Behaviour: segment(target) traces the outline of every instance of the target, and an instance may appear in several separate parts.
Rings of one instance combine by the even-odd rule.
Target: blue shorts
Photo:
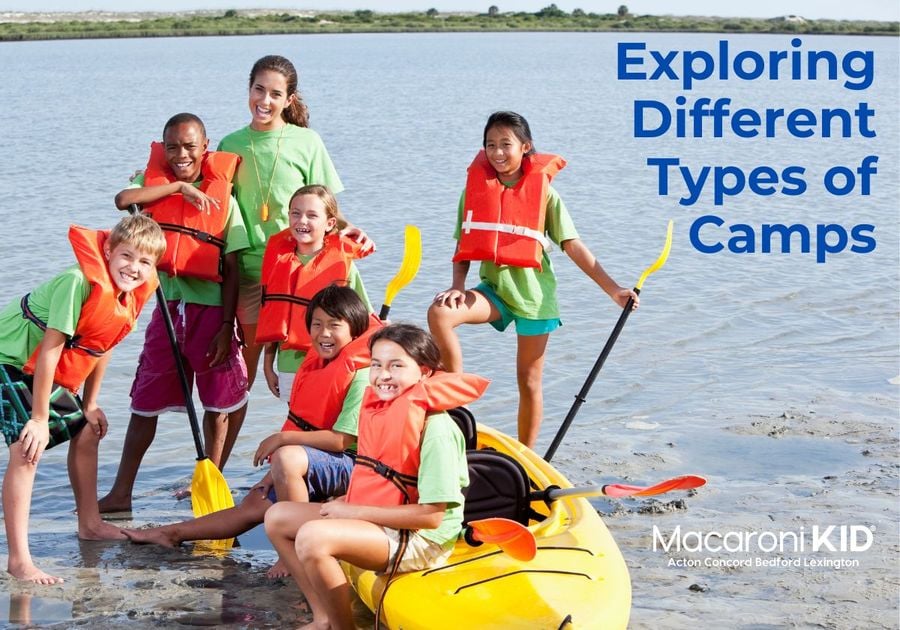
[[[353,457],[345,452],[338,453],[322,450],[307,446],[303,446],[308,458],[308,466],[306,481],[310,502],[323,502],[334,497],[340,496],[346,493],[354,462]],[[273,485],[269,491],[267,498],[274,504],[277,500]]]
[[[563,324],[559,318],[543,319],[531,319],[515,315],[505,304],[492,287],[483,282],[473,289],[484,295],[500,312],[500,319],[489,322],[496,330],[503,332],[511,322],[515,321],[517,334],[523,336],[537,336],[551,333]]]

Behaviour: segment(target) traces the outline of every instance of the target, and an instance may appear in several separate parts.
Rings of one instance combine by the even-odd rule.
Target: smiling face
[[[109,273],[114,283],[119,290],[126,293],[134,290],[141,286],[153,276],[156,259],[154,255],[141,251],[129,243],[123,241],[110,251],[108,243],[104,243],[104,249],[108,262]]]
[[[289,226],[293,237],[297,243],[297,254],[312,255],[323,247],[325,236],[336,226],[336,218],[328,216],[325,204],[318,196],[310,194],[302,194],[294,197],[290,203],[289,214]]]
[[[398,344],[387,339],[377,339],[372,348],[370,370],[370,384],[378,397],[383,401],[391,401],[431,374],[432,370],[425,366],[418,365],[412,357]]]
[[[173,125],[166,130],[163,138],[166,160],[178,181],[193,183],[200,177],[203,156],[208,146],[208,140],[199,124],[192,122],[186,122]]]
[[[254,77],[250,87],[249,96],[249,107],[252,118],[250,127],[258,131],[266,131],[281,128],[285,123],[282,114],[283,110],[293,102],[296,96],[288,93],[288,84],[285,76],[279,72],[272,70],[260,70]]]
[[[353,338],[349,324],[346,320],[330,315],[322,308],[315,308],[312,313],[309,329],[312,345],[318,355],[327,361],[334,359]]]
[[[521,163],[524,155],[531,151],[532,146],[530,142],[524,142],[518,138],[511,128],[501,125],[495,125],[488,130],[485,136],[485,148],[486,156],[492,166],[497,172],[498,178],[502,181],[508,183],[518,180],[522,175]]]

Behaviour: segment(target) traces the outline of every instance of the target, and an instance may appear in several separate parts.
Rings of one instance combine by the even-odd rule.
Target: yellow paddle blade
[[[387,285],[384,301],[384,305],[391,305],[396,294],[413,279],[419,270],[422,254],[421,233],[415,225],[405,225],[405,242],[403,258],[400,268],[397,273]]]
[[[670,252],[671,247],[674,222],[669,220],[667,228],[667,232],[666,241],[662,251],[656,261],[642,273],[635,287],[635,289],[639,291],[647,277],[652,273],[656,271],[664,265]]]
[[[217,511],[234,507],[234,500],[226,482],[220,471],[207,457],[197,462],[191,484],[191,499],[194,516],[198,518]]]

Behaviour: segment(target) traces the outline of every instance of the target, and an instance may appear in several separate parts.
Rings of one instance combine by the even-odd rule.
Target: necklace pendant
[[[268,220],[269,214],[269,207],[267,203],[263,203],[260,208],[260,213],[262,221],[265,222]]]

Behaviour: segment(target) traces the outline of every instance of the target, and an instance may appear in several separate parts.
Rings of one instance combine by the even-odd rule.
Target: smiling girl
[[[239,257],[240,277],[238,316],[246,345],[244,352],[250,386],[253,384],[262,347],[255,343],[260,304],[260,286],[263,257],[268,239],[288,227],[287,201],[295,190],[305,185],[318,184],[327,186],[335,195],[344,189],[320,136],[310,128],[308,110],[299,93],[297,71],[288,59],[274,54],[260,58],[250,72],[248,104],[252,119],[248,125],[221,139],[218,149],[238,154],[243,158],[234,180],[234,190],[248,234],[250,245]],[[347,235],[354,235],[363,247],[374,249],[374,245],[357,228],[347,227]]]
[[[421,570],[446,563],[461,530],[464,500],[461,490],[469,483],[463,436],[445,411],[479,398],[487,386],[487,381],[475,375],[442,373],[439,353],[430,335],[416,326],[395,323],[380,330],[371,337],[370,387],[366,391],[360,412],[358,451],[346,496],[324,504],[278,503],[265,514],[266,533],[309,603],[313,613],[312,628],[353,628],[350,588],[337,560],[344,560],[363,568],[394,573]]]
[[[308,301],[321,289],[331,284],[349,286],[359,295],[370,313],[372,309],[353,259],[367,255],[362,246],[339,232],[346,224],[335,199],[327,187],[319,185],[308,185],[297,190],[289,199],[289,227],[270,238],[262,264],[261,306],[256,329],[256,343],[266,345],[264,371],[268,387],[276,397],[285,397],[292,391],[290,382],[312,344],[305,323]],[[276,354],[278,359],[277,372],[275,367]]]
[[[517,334],[518,426],[518,440],[532,448],[537,439],[543,415],[542,377],[544,357],[550,333],[562,324],[556,296],[557,282],[548,253],[551,242],[556,243],[577,266],[621,307],[633,296],[635,309],[640,301],[631,289],[621,287],[610,277],[579,237],[568,211],[549,181],[567,164],[560,156],[535,153],[530,128],[525,118],[513,112],[494,112],[484,127],[483,148],[469,167],[466,188],[460,200],[455,238],[459,241],[453,260],[452,287],[437,294],[428,312],[428,323],[448,371],[461,371],[463,366],[461,346],[454,330],[458,325],[488,323],[501,332],[514,320]],[[466,290],[465,283],[471,261],[480,261],[480,283],[473,290]]]

